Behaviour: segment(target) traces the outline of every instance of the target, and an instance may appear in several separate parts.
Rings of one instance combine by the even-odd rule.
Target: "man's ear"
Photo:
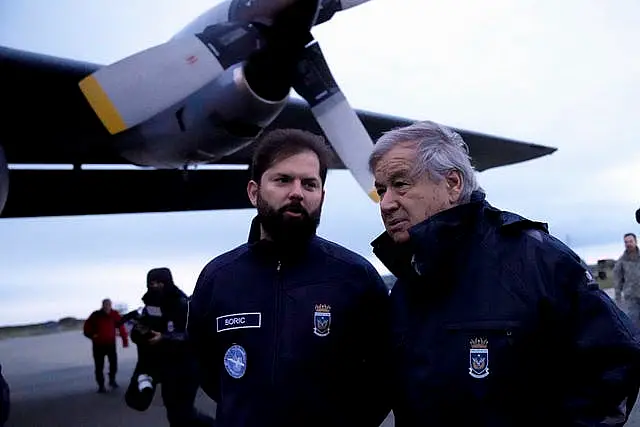
[[[247,194],[249,199],[251,203],[254,207],[257,207],[257,202],[259,186],[255,181],[251,180],[248,182],[247,189]]]
[[[445,177],[446,182],[447,186],[447,192],[449,196],[449,202],[453,205],[458,204],[459,200],[463,187],[463,181],[462,176],[460,172],[456,170],[452,170],[447,173]]]

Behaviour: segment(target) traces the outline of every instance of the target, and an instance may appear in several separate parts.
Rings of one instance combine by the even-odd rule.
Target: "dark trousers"
[[[138,346],[138,361],[125,396],[125,400],[130,407],[140,411],[145,411],[150,405],[153,395],[142,395],[138,390],[138,375],[143,374],[150,375],[153,379],[154,389],[160,383],[161,397],[166,410],[166,414],[170,427],[209,427],[214,425],[214,420],[196,409],[194,404],[199,385],[198,375],[193,362],[186,360],[162,360],[161,356]]]
[[[116,347],[116,343],[110,344],[97,344],[93,343],[93,354],[95,369],[95,380],[100,387],[104,387],[104,367],[105,357],[107,357],[109,362],[109,379],[110,383],[114,383],[116,377],[118,366]]]
[[[167,419],[171,427],[214,426],[213,419],[202,413],[195,408],[194,403],[199,385],[196,379],[185,376],[169,375],[162,379],[161,384],[161,395],[166,411]]]

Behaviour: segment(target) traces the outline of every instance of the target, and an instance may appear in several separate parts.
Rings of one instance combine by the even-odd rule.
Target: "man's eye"
[[[378,196],[382,197],[385,192],[385,189],[383,188],[377,188],[376,193],[377,191]]]
[[[396,188],[400,188],[405,186],[408,185],[406,182],[400,181],[395,181],[393,184],[394,187]]]

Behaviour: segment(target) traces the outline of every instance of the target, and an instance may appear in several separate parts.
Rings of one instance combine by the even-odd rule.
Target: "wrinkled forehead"
[[[375,167],[374,173],[376,182],[384,183],[398,178],[411,176],[415,173],[416,153],[415,144],[404,143],[397,146],[392,149],[379,159]]]

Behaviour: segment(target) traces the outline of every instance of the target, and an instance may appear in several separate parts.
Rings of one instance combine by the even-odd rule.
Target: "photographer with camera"
[[[189,347],[185,331],[188,314],[188,297],[174,283],[171,271],[167,268],[154,268],[147,273],[147,291],[142,299],[145,305],[141,314],[128,315],[124,317],[134,324],[131,333],[131,339],[138,347],[138,361],[125,396],[125,400],[128,406],[139,411],[145,411],[151,404],[158,384],[162,384],[161,393],[170,427],[213,426],[213,419],[198,412],[193,405],[199,385],[197,365]]]

